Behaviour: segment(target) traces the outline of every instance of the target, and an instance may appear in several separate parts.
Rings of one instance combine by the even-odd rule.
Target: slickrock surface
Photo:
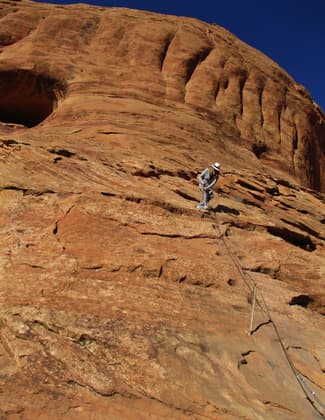
[[[92,7],[84,5],[60,6],[5,0],[0,3],[0,358],[0,419],[320,419],[325,410],[325,331],[324,254],[325,190],[324,115],[307,92],[275,63],[222,28],[191,19],[125,9]],[[210,212],[202,213],[195,208],[200,198],[196,177],[201,170],[215,160],[222,163],[222,175],[218,182]],[[252,335],[248,335],[254,282],[258,287]]]

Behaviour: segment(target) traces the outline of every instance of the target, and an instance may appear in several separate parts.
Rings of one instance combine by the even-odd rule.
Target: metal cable
[[[317,393],[310,388],[301,374],[297,374],[296,377],[297,375],[298,380],[302,382],[307,390],[308,390],[310,394],[312,394],[314,398],[318,403],[321,407],[325,409],[325,406],[321,401],[317,395]]]
[[[253,279],[244,272],[238,260],[229,247],[225,240],[224,235],[221,231],[218,218],[216,214],[213,215],[216,221],[216,225],[214,226],[218,232],[219,236],[218,236],[222,241],[229,256],[233,262],[248,288],[252,292],[255,286],[261,298],[262,304],[257,298],[256,300],[262,310],[267,316],[273,327],[281,347],[288,363],[296,379],[306,398],[311,405],[314,409],[321,417],[325,419],[325,414],[320,411],[314,402],[308,394],[309,391],[318,404],[323,408],[325,408],[324,404],[320,401],[315,391],[311,390],[311,389],[306,383],[306,382],[298,372],[295,367],[290,357],[281,337],[278,329],[273,319],[272,318],[262,292],[257,286]],[[249,283],[246,277],[248,277],[253,284],[253,288]]]
[[[215,219],[217,223],[216,227],[215,225],[214,225],[217,230],[219,234],[219,236],[218,236],[222,241],[227,252],[237,269],[243,280],[250,291],[252,294],[254,288],[255,282],[250,277],[242,268],[238,259],[232,252],[229,247],[226,240],[225,241],[224,235],[221,231],[218,219],[216,215],[215,214]],[[257,298],[256,300],[257,302],[263,312],[267,314],[267,308],[265,309],[262,304]],[[249,278],[252,284],[252,286],[247,279],[248,278]],[[264,300],[264,302],[263,301],[265,307],[266,305]],[[259,289],[257,289],[259,293],[260,293]]]

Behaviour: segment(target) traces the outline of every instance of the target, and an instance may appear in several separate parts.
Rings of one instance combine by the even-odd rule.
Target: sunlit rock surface
[[[1,222],[0,418],[132,419],[171,418],[184,419],[319,419],[325,403],[324,190],[324,115],[307,91],[272,61],[222,28],[191,19],[116,8],[104,8],[81,5],[60,6],[9,0],[0,3],[0,218]],[[196,176],[204,167],[217,160],[223,167],[209,214],[195,209],[200,199]],[[252,334],[248,335],[254,282],[258,287]],[[296,375],[307,385],[301,388]]]

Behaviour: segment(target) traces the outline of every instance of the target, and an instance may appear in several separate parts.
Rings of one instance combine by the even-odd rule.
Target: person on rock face
[[[207,210],[208,208],[208,203],[213,197],[212,187],[215,185],[219,177],[220,171],[220,165],[217,161],[210,166],[203,170],[198,177],[199,183],[199,188],[202,193],[202,199],[200,204],[196,207],[200,209]]]

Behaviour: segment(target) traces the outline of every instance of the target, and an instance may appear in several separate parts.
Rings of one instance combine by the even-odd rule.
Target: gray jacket
[[[216,171],[214,175],[211,173],[209,168],[205,168],[198,177],[199,181],[199,187],[201,190],[208,189],[212,188],[216,183],[219,177],[219,173],[217,172]]]

